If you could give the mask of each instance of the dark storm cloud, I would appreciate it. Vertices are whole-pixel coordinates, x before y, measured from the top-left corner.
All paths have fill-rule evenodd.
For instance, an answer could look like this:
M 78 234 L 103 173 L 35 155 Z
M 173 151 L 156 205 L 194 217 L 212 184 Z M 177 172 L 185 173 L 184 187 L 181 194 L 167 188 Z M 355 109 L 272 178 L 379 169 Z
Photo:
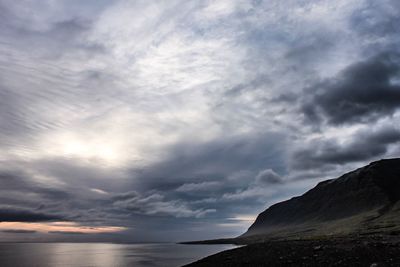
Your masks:
M 77 177 L 77 182 L 70 184 L 62 184 L 62 186 L 53 183 L 47 184 L 46 181 L 39 181 L 32 177 L 32 172 L 38 167 L 21 162 L 19 168 L 29 166 L 31 173 L 25 173 L 17 168 L 13 171 L 3 171 L 0 176 L 0 181 L 2 186 L 0 190 L 0 200 L 3 205 L 8 205 L 13 208 L 7 207 L 2 215 L 5 220 L 22 221 L 30 220 L 34 221 L 47 220 L 71 220 L 83 222 L 94 222 L 101 223 L 108 219 L 108 215 L 104 214 L 103 205 L 106 210 L 107 204 L 111 207 L 111 201 L 106 201 L 107 193 L 102 194 L 92 190 L 87 185 L 85 179 Z M 81 180 L 81 184 L 77 183 Z
M 181 142 L 169 148 L 167 157 L 158 163 L 149 166 L 144 170 L 137 170 L 132 173 L 138 176 L 139 186 L 146 186 L 155 189 L 165 189 L 180 186 L 185 182 L 191 183 L 199 179 L 210 182 L 214 180 L 224 179 L 231 175 L 244 170 L 259 171 L 268 168 L 274 168 L 277 172 L 282 173 L 286 172 L 283 160 L 285 153 L 285 134 L 269 132 L 260 134 L 245 134 L 232 137 L 220 138 L 207 142 L 198 143 L 188 142 Z
M 373 131 L 367 130 L 357 132 L 351 137 L 351 141 L 343 144 L 338 143 L 337 140 L 314 140 L 307 144 L 308 147 L 295 152 L 293 158 L 292 164 L 295 169 L 316 169 L 321 168 L 326 164 L 344 164 L 363 161 L 370 161 L 385 154 L 387 151 L 390 145 L 397 144 L 400 140 L 400 130 L 396 128 L 388 127 L 387 127 Z
M 303 105 L 302 109 L 308 120 L 314 123 L 319 122 L 324 119 L 329 123 L 334 125 L 373 121 L 383 117 L 392 115 L 400 106 L 400 84 L 398 83 L 400 67 L 400 61 L 399 54 L 395 53 L 383 53 L 372 58 L 352 65 L 341 72 L 335 79 L 331 79 L 324 81 L 305 91 L 306 97 L 309 100 Z
M 13 171 L 6 171 L 0 172 L 0 181 L 2 186 L 0 190 L 3 194 L 3 198 L 9 192 L 15 191 L 22 192 L 30 194 L 34 193 L 39 195 L 43 198 L 53 200 L 61 200 L 66 199 L 70 197 L 69 193 L 64 190 L 56 188 L 46 185 L 42 183 L 35 182 L 29 175 L 21 171 L 15 170 Z
M 254 199 L 261 199 L 263 196 L 262 189 L 272 185 L 282 184 L 282 179 L 275 171 L 282 173 L 286 171 L 281 161 L 285 153 L 285 136 L 277 133 L 264 133 L 255 135 L 244 135 L 198 143 L 190 142 L 182 142 L 167 149 L 168 153 L 161 161 L 142 170 L 132 170 L 135 182 L 131 187 L 139 191 L 133 191 L 111 195 L 112 205 L 116 213 L 134 216 L 177 217 L 189 222 L 194 218 L 223 218 L 231 212 L 241 212 L 254 205 Z M 237 202 L 236 207 L 228 207 L 227 203 Z M 223 197 L 230 193 L 231 197 Z M 260 190 L 254 190 L 257 186 Z
M 15 229 L 9 229 L 5 230 L 1 230 L 0 232 L 4 233 L 19 234 L 30 234 L 35 233 L 38 231 L 31 230 Z
M 85 235 L 86 233 L 81 232 L 65 231 L 50 231 L 47 233 L 51 234 L 55 234 L 70 235 Z
M 54 221 L 63 219 L 62 217 L 55 215 L 51 214 L 47 214 L 39 212 L 36 212 L 28 210 L 18 209 L 6 208 L 0 207 L 0 222 L 39 222 Z

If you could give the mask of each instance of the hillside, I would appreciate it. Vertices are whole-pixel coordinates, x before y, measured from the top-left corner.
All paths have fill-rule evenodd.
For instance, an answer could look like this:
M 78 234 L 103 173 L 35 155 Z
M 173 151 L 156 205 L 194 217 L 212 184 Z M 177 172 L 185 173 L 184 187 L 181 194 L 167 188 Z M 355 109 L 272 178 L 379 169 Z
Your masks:
M 273 205 L 259 215 L 256 220 L 246 233 L 238 238 L 255 241 L 261 238 L 288 238 L 309 237 L 325 235 L 336 235 L 359 234 L 364 235 L 382 232 L 396 234 L 400 229 L 400 159 L 388 159 L 374 162 L 364 167 L 343 175 L 338 178 L 322 182 L 301 196 Z
M 389 159 L 375 162 L 335 179 L 324 181 L 301 196 L 273 205 L 259 215 L 256 220 L 246 233 L 236 238 L 194 242 L 193 244 L 227 243 L 248 244 L 245 246 L 222 252 L 208 257 L 188 265 L 192 267 L 225 266 L 355 266 L 400 266 L 400 159 Z

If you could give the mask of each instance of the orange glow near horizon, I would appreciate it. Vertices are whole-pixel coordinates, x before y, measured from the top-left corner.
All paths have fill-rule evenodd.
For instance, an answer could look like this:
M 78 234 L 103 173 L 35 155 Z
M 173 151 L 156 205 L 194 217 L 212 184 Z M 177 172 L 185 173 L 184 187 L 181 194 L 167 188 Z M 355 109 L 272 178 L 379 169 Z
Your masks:
M 60 222 L 38 223 L 14 222 L 0 222 L 0 230 L 27 230 L 40 232 L 44 233 L 53 232 L 57 232 L 91 234 L 112 233 L 119 232 L 128 229 L 124 227 L 104 226 L 99 227 L 95 226 L 82 226 L 77 223 L 73 222 Z

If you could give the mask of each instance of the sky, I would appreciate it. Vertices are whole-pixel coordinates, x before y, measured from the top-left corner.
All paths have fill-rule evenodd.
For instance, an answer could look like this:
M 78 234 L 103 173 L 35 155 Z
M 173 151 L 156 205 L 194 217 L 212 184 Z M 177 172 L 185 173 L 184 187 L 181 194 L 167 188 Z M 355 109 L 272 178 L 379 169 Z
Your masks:
M 325 179 L 334 178 L 377 159 L 400 157 L 400 2 L 396 0 L 265 0 L 168 1 L 122 0 L 0 0 L 0 241 L 101 241 L 124 242 L 177 241 L 237 236 L 245 231 L 259 213 L 272 204 L 303 193 Z

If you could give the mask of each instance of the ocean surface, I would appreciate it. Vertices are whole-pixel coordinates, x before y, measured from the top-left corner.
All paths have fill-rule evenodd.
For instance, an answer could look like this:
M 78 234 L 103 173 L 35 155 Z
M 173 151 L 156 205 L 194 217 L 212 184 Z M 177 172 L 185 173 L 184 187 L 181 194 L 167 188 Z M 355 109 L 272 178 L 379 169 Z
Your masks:
M 228 249 L 235 248 L 231 245 L 183 245 L 167 243 L 151 244 L 122 244 L 100 243 L 0 243 L 0 267 L 115 267 L 123 267 L 127 266 L 138 267 L 159 267 L 180 266 L 192 262 L 209 255 Z

